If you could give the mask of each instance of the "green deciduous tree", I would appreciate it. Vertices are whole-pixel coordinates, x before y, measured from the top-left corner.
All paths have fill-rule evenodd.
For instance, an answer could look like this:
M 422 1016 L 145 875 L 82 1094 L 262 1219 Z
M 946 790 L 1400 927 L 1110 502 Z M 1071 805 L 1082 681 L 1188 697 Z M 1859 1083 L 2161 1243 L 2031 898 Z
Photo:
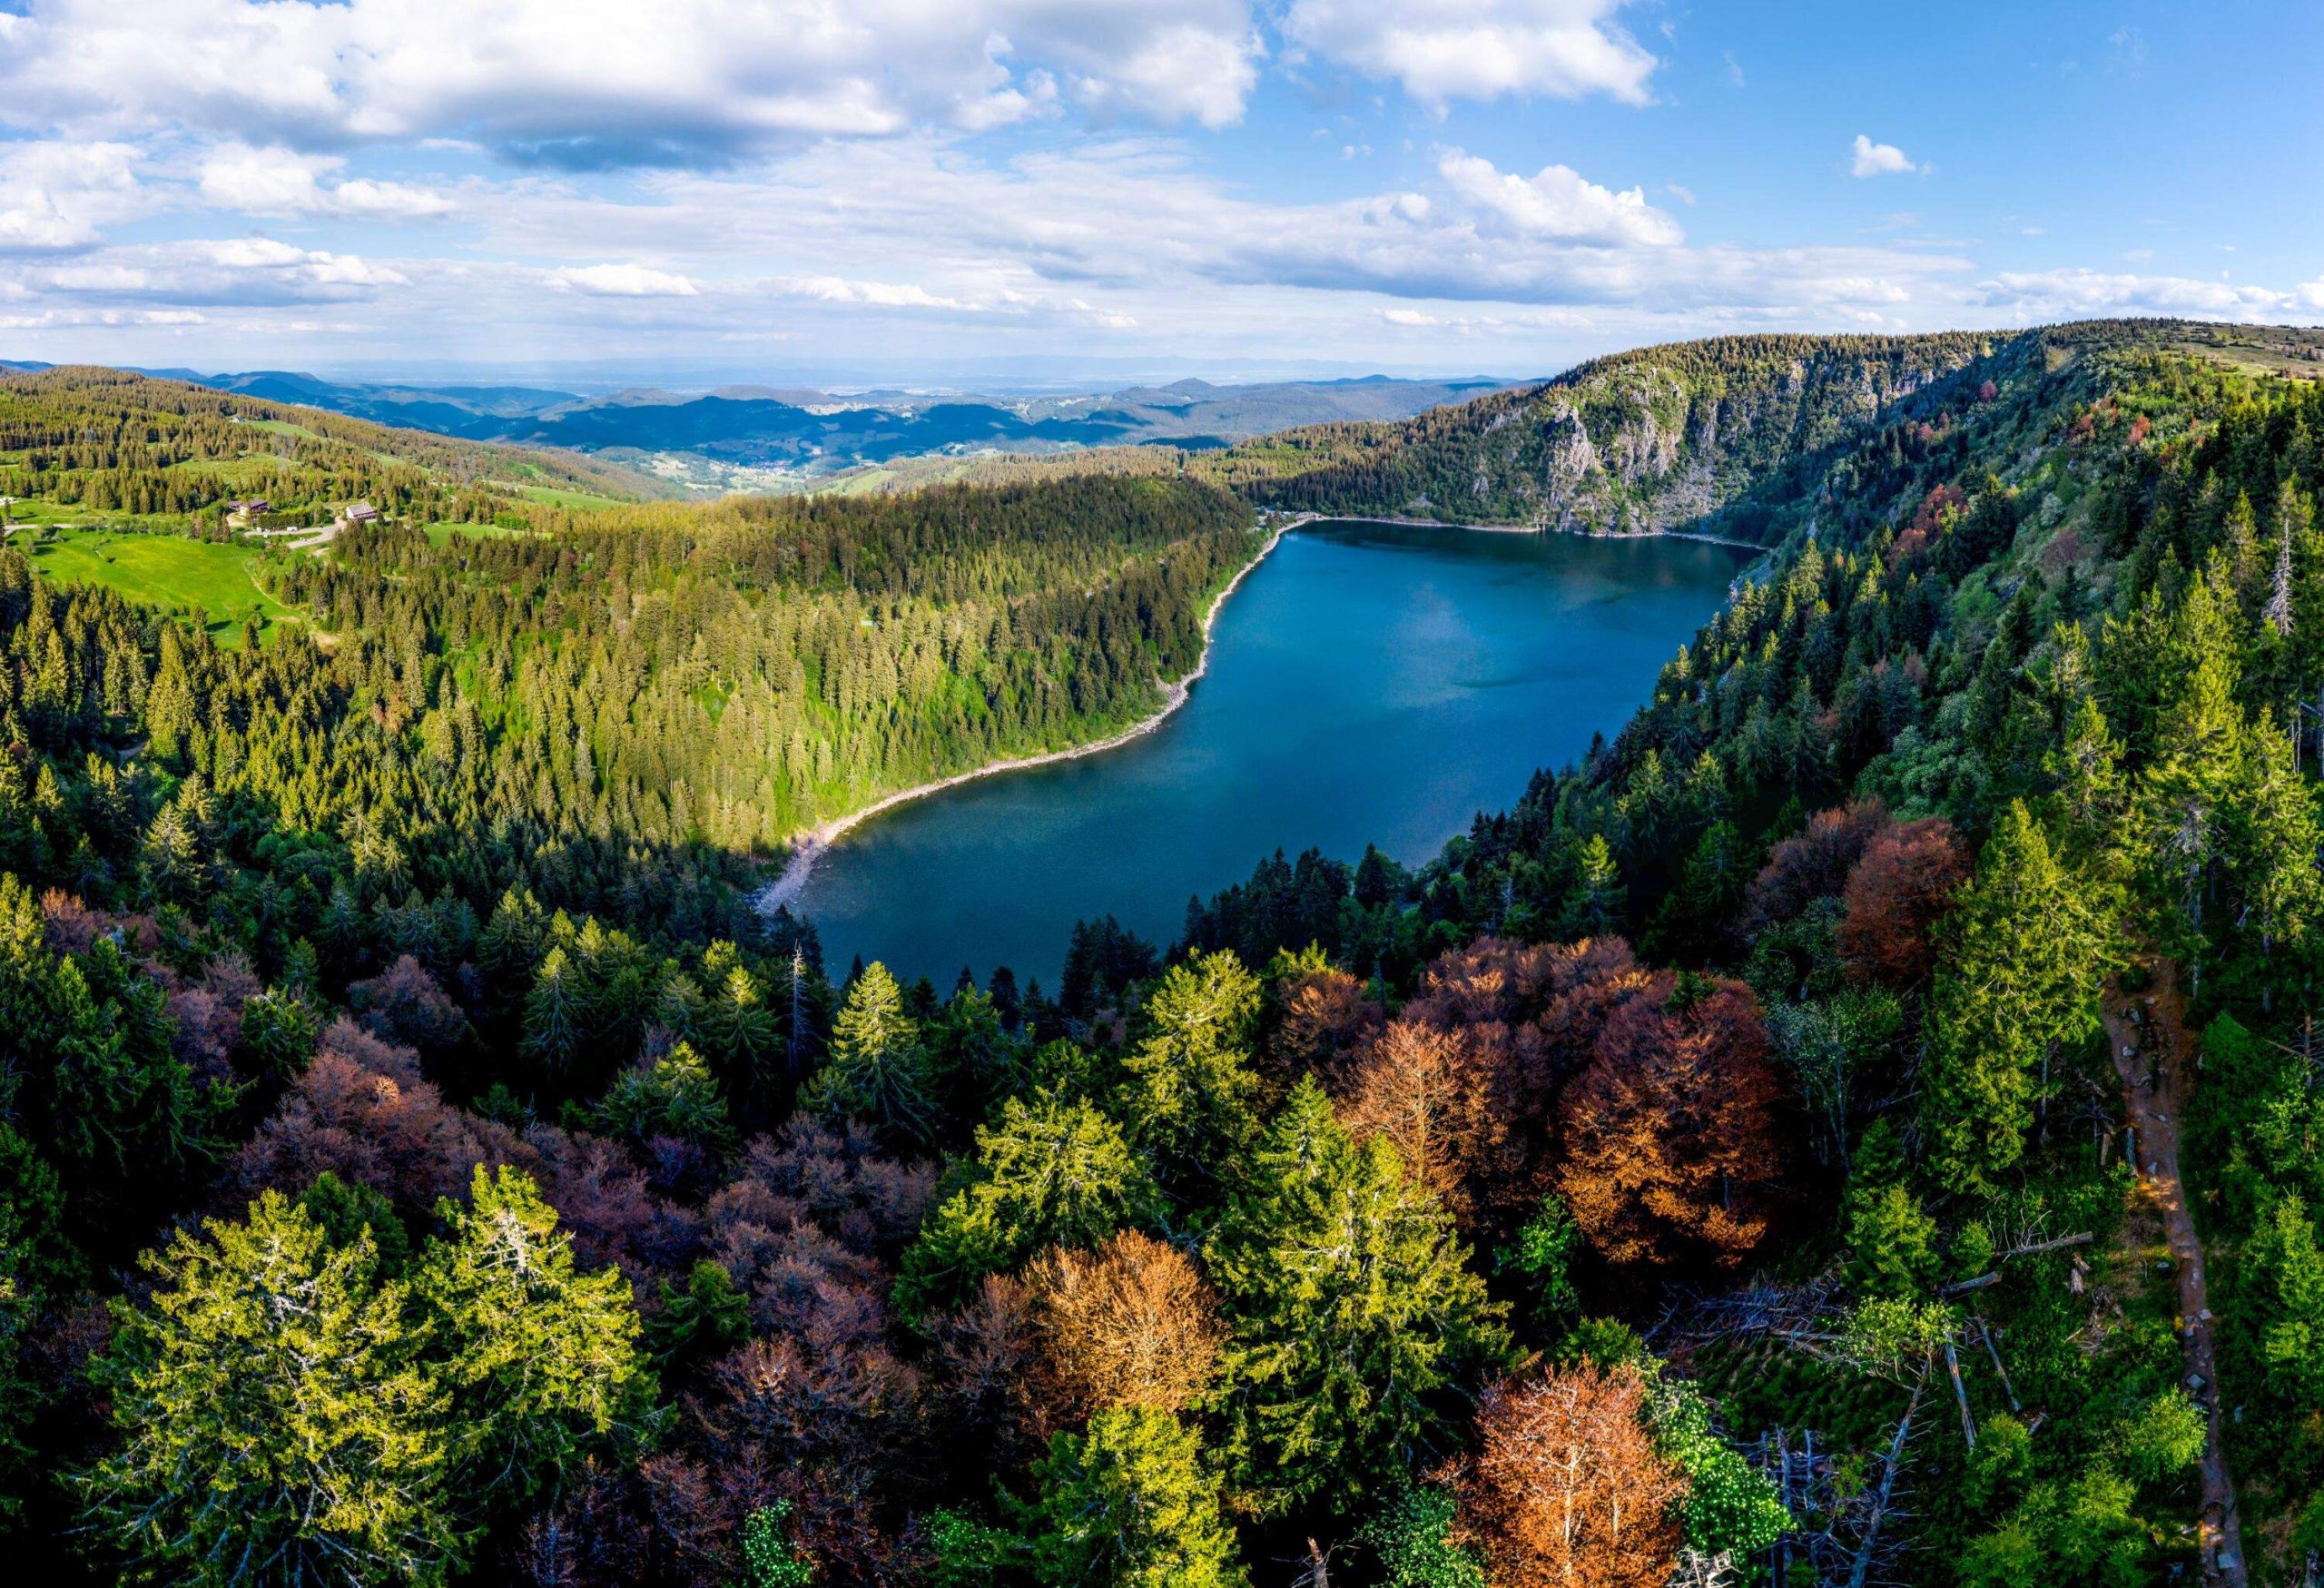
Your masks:
M 1571 1277 L 1571 1264 L 1586 1241 L 1561 1197 L 1549 1192 L 1542 1196 L 1532 1216 L 1521 1226 L 1514 1241 L 1500 1254 L 1500 1267 L 1523 1275 L 1537 1318 L 1546 1323 L 1562 1317 L 1578 1309 L 1580 1299 Z
M 1360 1541 L 1376 1553 L 1380 1562 L 1383 1588 L 1489 1588 L 1483 1564 L 1473 1552 L 1452 1536 L 1457 1503 L 1449 1490 L 1431 1485 L 1415 1485 L 1392 1495 L 1357 1534 Z
M 783 1528 L 792 1510 L 792 1503 L 784 1498 L 754 1509 L 744 1524 L 743 1544 L 745 1566 L 750 1577 L 750 1588 L 805 1588 L 815 1577 L 814 1562 L 797 1548 Z
M 1770 1547 L 1793 1522 L 1769 1478 L 1748 1465 L 1715 1430 L 1709 1404 L 1692 1383 L 1668 1371 L 1658 1361 L 1648 1369 L 1646 1421 L 1659 1451 L 1684 1475 L 1688 1490 L 1678 1504 L 1689 1547 L 1704 1555 L 1749 1559 Z

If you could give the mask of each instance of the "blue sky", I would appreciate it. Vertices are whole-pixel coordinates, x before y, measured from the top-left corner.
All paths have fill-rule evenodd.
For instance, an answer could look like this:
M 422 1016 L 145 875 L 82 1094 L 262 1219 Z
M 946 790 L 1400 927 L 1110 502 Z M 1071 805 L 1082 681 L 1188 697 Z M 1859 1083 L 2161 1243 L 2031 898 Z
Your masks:
M 949 381 L 1387 370 L 1532 375 L 1624 345 L 1723 332 L 1999 327 L 2108 312 L 2324 322 L 2324 222 L 2319 220 L 2324 6 L 2309 4 L 1620 4 L 1616 0 L 0 0 L 0 357 L 205 367 L 624 378 Z

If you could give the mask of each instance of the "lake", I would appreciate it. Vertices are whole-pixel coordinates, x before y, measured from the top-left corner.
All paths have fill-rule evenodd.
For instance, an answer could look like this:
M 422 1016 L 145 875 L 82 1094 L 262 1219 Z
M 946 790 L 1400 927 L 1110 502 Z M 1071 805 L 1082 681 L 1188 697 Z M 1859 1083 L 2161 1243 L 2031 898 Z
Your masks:
M 1538 766 L 1564 764 L 1587 748 L 1593 732 L 1616 732 L 1649 695 L 1660 667 L 1717 608 L 1750 555 L 1725 546 L 1668 538 L 1618 539 L 1325 522 L 1288 534 L 1218 611 L 1208 670 L 1180 710 L 1152 733 L 1108 752 L 969 782 L 882 814 L 843 835 L 819 862 L 794 906 L 814 922 L 834 977 L 858 954 L 947 989 L 964 964 L 982 979 L 1002 963 L 1054 991 L 1074 921 L 1110 913 L 1164 948 L 1178 934 L 1188 899 L 1246 879 L 1263 856 L 1315 846 L 1353 863 L 1368 841 L 1407 865 L 1425 862 L 1480 811 L 1507 808 Z

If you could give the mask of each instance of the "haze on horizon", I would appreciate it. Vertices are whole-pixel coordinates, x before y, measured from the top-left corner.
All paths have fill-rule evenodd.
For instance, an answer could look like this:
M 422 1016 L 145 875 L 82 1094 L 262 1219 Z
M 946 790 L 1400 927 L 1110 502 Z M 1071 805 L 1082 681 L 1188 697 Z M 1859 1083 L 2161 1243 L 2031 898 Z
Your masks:
M 2324 11 L 2292 4 L 1889 7 L 1552 0 L 894 0 L 675 3 L 189 0 L 133 9 L 98 0 L 0 0 L 0 358 L 215 369 L 298 367 L 327 374 L 599 372 L 608 378 L 954 383 L 1360 373 L 1533 375 L 1619 347 L 1736 330 L 1923 330 L 2129 313 L 2299 323 L 2324 321 L 2324 257 L 2308 194 L 2324 121 L 2308 79 L 2324 45 Z

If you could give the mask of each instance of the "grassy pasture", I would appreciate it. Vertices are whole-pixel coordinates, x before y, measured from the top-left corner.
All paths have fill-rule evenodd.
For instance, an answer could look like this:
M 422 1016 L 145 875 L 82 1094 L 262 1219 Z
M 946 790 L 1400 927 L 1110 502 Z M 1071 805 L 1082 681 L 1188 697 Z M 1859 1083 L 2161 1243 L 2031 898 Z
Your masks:
M 170 608 L 202 607 L 212 633 L 231 641 L 246 616 L 258 616 L 263 627 L 298 619 L 293 611 L 259 588 L 253 571 L 262 556 L 253 548 L 162 535 L 120 534 L 100 528 L 64 528 L 40 543 L 20 534 L 16 542 L 39 575 L 64 584 L 95 584 L 113 588 L 133 600 Z

